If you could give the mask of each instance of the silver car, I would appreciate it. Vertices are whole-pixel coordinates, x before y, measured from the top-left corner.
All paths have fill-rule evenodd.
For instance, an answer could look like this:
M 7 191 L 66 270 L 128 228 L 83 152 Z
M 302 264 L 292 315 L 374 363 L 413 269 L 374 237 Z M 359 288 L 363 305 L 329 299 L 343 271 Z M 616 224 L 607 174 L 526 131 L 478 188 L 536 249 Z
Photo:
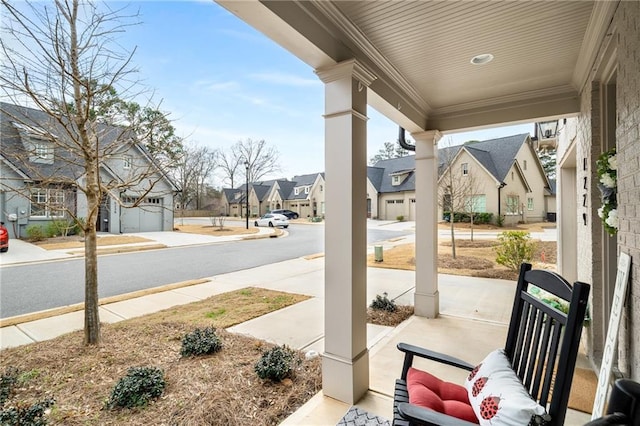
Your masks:
M 254 223 L 255 227 L 262 226 L 277 227 L 288 228 L 289 224 L 289 221 L 286 216 L 279 214 L 267 213 L 260 218 L 256 219 Z

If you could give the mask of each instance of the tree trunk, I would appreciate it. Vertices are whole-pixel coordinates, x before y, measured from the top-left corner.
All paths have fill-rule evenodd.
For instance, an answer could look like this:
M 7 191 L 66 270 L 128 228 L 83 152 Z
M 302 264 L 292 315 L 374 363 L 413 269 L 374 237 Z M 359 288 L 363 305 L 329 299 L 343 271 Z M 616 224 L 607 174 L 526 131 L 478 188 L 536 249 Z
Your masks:
M 474 215 L 472 212 L 470 215 L 471 222 L 470 223 L 470 239 L 473 243 L 474 239 Z
M 96 345 L 100 343 L 100 332 L 99 309 L 98 286 L 97 247 L 96 227 L 97 213 L 100 203 L 100 196 L 97 194 L 87 194 L 88 212 L 89 212 L 85 230 L 85 289 L 84 324 L 84 341 L 85 345 Z
M 451 235 L 452 251 L 452 255 L 453 259 L 456 259 L 456 249 L 455 240 L 454 219 L 454 212 L 452 207 L 450 214 L 450 223 Z

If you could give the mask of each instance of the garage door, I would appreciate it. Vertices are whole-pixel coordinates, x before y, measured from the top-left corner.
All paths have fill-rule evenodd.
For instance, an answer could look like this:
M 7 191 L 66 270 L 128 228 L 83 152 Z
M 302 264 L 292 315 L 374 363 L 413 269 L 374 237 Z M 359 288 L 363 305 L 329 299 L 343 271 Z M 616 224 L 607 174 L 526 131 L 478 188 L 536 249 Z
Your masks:
M 398 199 L 396 200 L 386 200 L 386 220 L 395 220 L 399 216 L 404 214 L 404 199 Z
M 149 198 L 145 201 L 150 201 L 135 207 L 122 209 L 122 231 L 126 233 L 137 232 L 154 232 L 163 231 L 163 221 L 164 213 L 162 198 Z

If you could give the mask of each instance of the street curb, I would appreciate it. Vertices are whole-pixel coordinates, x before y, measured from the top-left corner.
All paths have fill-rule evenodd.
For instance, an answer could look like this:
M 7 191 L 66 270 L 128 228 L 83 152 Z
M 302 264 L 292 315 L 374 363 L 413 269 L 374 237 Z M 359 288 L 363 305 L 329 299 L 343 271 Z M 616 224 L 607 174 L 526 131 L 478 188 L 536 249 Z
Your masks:
M 79 311 L 84 309 L 84 303 L 69 305 L 62 307 L 56 308 L 0 319 L 0 328 L 7 327 L 48 318 L 73 312 Z M 166 285 L 149 289 L 146 289 L 114 296 L 103 298 L 99 300 L 99 306 L 110 304 L 144 296 L 204 283 L 210 282 L 210 279 L 200 279 L 196 280 L 190 280 Z

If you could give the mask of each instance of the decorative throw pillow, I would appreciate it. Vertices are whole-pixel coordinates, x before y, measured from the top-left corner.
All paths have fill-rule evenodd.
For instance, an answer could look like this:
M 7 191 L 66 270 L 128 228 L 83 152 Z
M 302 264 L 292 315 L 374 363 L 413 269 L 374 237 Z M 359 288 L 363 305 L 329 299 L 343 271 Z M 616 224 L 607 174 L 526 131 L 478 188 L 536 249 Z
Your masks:
M 478 422 L 473 410 L 469 403 L 467 393 L 464 387 L 457 384 L 443 381 L 436 377 L 426 372 L 413 368 L 409 368 L 407 375 L 407 387 L 410 403 L 477 424 Z
M 540 405 L 531 397 L 510 365 L 510 361 L 501 348 L 490 353 L 469 375 L 465 382 L 465 387 L 468 393 L 470 403 L 481 425 L 489 425 L 493 426 L 504 425 L 532 425 L 543 424 L 550 419 L 544 407 Z

